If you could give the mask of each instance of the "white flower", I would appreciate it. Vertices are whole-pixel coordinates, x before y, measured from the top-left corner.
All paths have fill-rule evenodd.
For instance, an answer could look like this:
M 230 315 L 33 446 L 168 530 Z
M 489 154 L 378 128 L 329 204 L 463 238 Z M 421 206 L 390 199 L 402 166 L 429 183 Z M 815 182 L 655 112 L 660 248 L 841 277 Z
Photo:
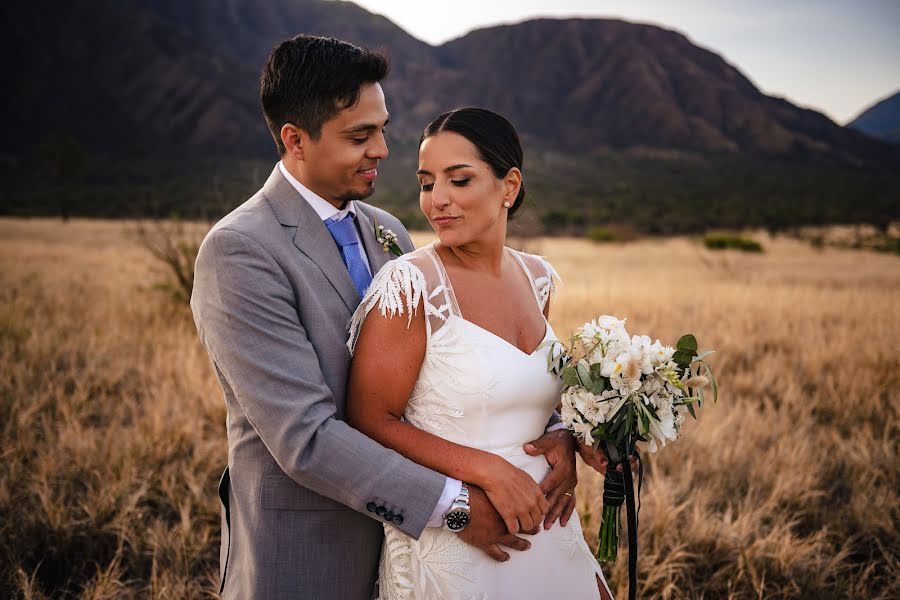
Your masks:
M 671 398 L 666 398 L 661 400 L 657 411 L 657 414 L 660 420 L 650 419 L 650 436 L 648 442 L 648 448 L 651 453 L 657 452 L 657 439 L 664 447 L 667 440 L 675 440 L 677 437 L 677 433 L 675 421 L 675 415 L 673 411 L 673 406 Z
M 577 422 L 573 424 L 572 430 L 576 437 L 588 445 L 593 445 L 594 441 L 591 433 L 595 426 L 589 423 Z

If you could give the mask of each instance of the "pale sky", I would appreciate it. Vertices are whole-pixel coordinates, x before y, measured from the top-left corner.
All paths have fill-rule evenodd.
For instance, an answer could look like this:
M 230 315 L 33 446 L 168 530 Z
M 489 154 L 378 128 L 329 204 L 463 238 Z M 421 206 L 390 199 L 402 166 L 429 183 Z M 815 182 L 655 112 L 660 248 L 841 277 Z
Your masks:
M 737 68 L 766 94 L 785 97 L 795 104 L 821 111 L 842 125 L 859 114 L 862 109 L 900 90 L 900 0 L 555 0 L 550 2 L 533 0 L 454 0 L 447 2 L 396 0 L 353 0 L 371 12 L 384 15 L 414 36 L 435 46 L 475 29 L 543 17 L 606 17 L 653 24 L 682 32 L 696 44 L 716 52 Z

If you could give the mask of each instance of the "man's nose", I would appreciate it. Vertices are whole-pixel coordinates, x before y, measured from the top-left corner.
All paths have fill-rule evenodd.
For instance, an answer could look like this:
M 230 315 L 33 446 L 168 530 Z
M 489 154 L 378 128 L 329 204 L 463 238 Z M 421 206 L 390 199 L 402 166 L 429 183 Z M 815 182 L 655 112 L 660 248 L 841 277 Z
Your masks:
M 385 159 L 389 154 L 387 143 L 383 133 L 377 136 L 373 144 L 368 147 L 367 156 L 368 158 L 377 159 Z

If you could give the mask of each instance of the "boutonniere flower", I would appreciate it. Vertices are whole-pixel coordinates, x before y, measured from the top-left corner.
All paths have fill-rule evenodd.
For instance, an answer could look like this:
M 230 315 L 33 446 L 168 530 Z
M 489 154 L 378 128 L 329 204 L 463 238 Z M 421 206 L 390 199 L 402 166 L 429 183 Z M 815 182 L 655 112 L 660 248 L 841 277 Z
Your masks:
M 391 230 L 385 228 L 375 220 L 375 235 L 378 242 L 382 247 L 385 253 L 391 252 L 396 256 L 400 256 L 404 253 L 397 243 L 397 235 Z

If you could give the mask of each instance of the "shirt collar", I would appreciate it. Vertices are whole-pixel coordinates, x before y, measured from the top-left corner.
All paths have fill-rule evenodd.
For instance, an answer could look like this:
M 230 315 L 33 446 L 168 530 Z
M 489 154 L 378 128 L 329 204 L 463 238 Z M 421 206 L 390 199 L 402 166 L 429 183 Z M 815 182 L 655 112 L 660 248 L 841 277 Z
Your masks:
M 300 182 L 287 170 L 282 161 L 279 161 L 278 166 L 282 174 L 285 178 L 310 205 L 316 212 L 323 221 L 330 219 L 337 222 L 350 214 L 356 215 L 355 201 L 348 201 L 344 209 L 338 209 L 334 206 L 310 190 Z

